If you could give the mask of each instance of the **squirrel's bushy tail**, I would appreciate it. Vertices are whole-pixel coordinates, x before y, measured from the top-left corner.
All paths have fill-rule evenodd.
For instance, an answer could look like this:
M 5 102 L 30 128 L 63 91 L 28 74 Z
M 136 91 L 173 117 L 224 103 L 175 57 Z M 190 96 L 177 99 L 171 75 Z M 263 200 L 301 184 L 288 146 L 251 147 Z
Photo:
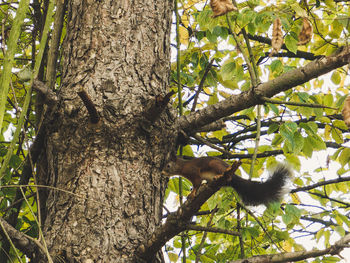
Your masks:
M 250 205 L 268 204 L 268 203 L 281 200 L 284 194 L 290 191 L 284 188 L 288 180 L 292 175 L 291 170 L 284 165 L 279 165 L 275 170 L 270 178 L 266 181 L 262 183 L 244 179 L 238 176 L 234 175 L 230 184 L 236 191 L 242 199 L 245 204 Z

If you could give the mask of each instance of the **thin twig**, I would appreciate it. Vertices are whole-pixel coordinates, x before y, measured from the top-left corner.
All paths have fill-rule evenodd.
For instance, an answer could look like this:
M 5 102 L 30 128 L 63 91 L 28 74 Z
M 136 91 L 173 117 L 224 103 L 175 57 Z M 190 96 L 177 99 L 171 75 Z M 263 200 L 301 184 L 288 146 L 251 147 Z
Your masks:
M 195 263 L 198 263 L 200 259 L 201 253 L 201 251 L 204 245 L 205 240 L 207 236 L 208 231 L 211 231 L 209 230 L 204 230 L 204 232 L 200 243 L 197 250 L 196 254 Z M 211 215 L 207 224 L 207 229 L 211 224 L 215 214 L 218 210 L 217 206 L 211 211 Z M 194 229 L 190 229 L 188 230 L 192 230 Z
M 325 108 L 334 110 L 338 110 L 338 108 L 331 107 L 323 105 L 317 104 L 311 104 L 307 103 L 295 102 L 287 101 L 289 102 L 284 101 L 276 100 L 265 97 L 261 97 L 261 99 L 265 102 L 273 104 L 282 104 L 286 105 L 297 106 L 313 108 Z
M 208 232 L 219 233 L 226 234 L 234 236 L 240 236 L 240 234 L 239 232 L 230 230 L 222 229 L 214 227 L 204 227 L 202 226 L 189 224 L 186 228 L 187 230 L 200 231 L 204 231 Z
M 207 65 L 204 73 L 197 90 L 195 95 L 191 110 L 192 112 L 195 111 L 196 107 L 200 92 L 201 92 L 203 88 L 204 82 L 211 68 L 214 61 L 214 57 Z

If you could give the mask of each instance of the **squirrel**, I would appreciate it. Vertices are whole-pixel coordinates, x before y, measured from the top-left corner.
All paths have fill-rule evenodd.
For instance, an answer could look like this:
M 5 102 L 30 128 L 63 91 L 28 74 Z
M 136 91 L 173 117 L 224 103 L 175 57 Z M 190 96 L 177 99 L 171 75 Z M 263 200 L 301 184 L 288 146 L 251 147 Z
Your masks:
M 244 179 L 234 174 L 230 179 L 229 186 L 233 187 L 246 205 L 253 205 L 268 204 L 268 203 L 280 200 L 286 192 L 285 189 L 285 185 L 290 177 L 292 176 L 292 172 L 285 165 L 279 164 L 270 178 L 266 181 L 262 183 Z M 165 167 L 162 172 L 165 176 L 179 175 L 184 177 L 191 181 L 193 189 L 188 198 L 194 197 L 203 180 L 212 181 L 221 176 L 230 169 L 230 165 L 218 158 L 214 157 L 204 157 L 194 158 L 190 160 L 186 160 L 177 156 L 176 161 L 169 162 Z

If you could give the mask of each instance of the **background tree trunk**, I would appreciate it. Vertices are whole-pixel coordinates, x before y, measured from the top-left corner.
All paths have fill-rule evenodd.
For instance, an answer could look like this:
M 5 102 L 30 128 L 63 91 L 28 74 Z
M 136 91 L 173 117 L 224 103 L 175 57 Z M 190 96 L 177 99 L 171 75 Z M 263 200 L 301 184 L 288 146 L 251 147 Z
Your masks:
M 169 40 L 171 21 L 172 1 L 154 0 L 138 1 L 76 1 L 69 1 L 68 25 L 64 51 L 63 73 L 60 93 L 61 99 L 55 117 L 48 122 L 45 150 L 38 165 L 39 181 L 70 192 L 64 192 L 57 190 L 41 191 L 41 202 L 44 231 L 51 256 L 70 262 L 135 262 L 134 255 L 135 250 L 156 228 L 160 224 L 165 180 L 160 176 L 160 172 L 174 146 L 174 132 L 171 128 L 174 120 L 168 107 L 156 122 L 149 121 L 146 117 L 148 108 L 155 102 L 155 95 L 166 95 L 170 69 L 170 59 Z M 77 93 L 82 90 L 86 91 L 100 115 L 100 122 L 95 125 L 89 123 L 89 113 Z

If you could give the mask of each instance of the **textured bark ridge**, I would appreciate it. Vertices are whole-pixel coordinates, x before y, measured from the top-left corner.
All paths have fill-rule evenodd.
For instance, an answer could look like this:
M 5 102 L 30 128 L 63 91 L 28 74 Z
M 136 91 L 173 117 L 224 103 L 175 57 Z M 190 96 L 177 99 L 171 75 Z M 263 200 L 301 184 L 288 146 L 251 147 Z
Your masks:
M 167 93 L 169 66 L 169 38 L 172 2 L 160 0 L 132 1 L 80 1 L 74 0 L 69 2 L 68 26 L 64 52 L 63 74 L 60 95 L 61 100 L 54 119 L 50 123 L 47 130 L 46 153 L 41 157 L 39 167 L 40 182 L 68 191 L 52 190 L 42 194 L 41 206 L 47 208 L 42 210 L 44 221 L 44 231 L 49 250 L 53 258 L 69 262 L 134 262 L 134 251 L 155 229 L 160 223 L 165 182 L 160 174 L 169 152 L 173 149 L 175 136 L 171 128 L 174 121 L 170 107 L 166 107 L 157 119 L 151 122 L 145 117 L 149 108 L 159 95 L 164 97 Z M 77 93 L 82 90 L 86 92 L 95 106 L 100 118 L 98 124 L 91 124 L 88 111 Z

